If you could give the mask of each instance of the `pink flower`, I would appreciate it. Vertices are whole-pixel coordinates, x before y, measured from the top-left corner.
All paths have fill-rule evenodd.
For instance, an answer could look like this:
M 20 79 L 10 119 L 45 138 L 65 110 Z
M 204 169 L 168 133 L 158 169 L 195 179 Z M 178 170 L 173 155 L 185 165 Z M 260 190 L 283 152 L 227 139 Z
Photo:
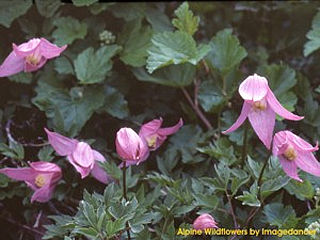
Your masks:
M 62 175 L 60 167 L 53 163 L 38 161 L 40 162 L 35 162 L 29 163 L 30 167 L 20 168 L 8 168 L 0 169 L 0 173 L 4 174 L 9 177 L 16 180 L 25 181 L 28 186 L 35 191 L 31 198 L 31 202 L 35 201 L 42 202 L 47 202 L 51 197 L 55 187 L 59 180 L 61 179 Z
M 197 230 L 202 230 L 210 228 L 218 228 L 217 224 L 214 219 L 210 214 L 205 213 L 197 217 L 193 223 L 193 228 Z
M 27 42 L 22 44 L 18 46 L 13 43 L 13 51 L 9 55 L 4 61 L 0 67 L 0 77 L 5 77 L 13 75 L 22 71 L 27 72 L 32 72 L 37 70 L 41 68 L 45 64 L 47 60 L 57 57 L 66 49 L 67 45 L 59 47 L 51 43 L 44 38 L 33 38 Z
M 45 129 L 46 133 L 47 133 L 49 142 L 56 152 L 61 156 L 66 156 L 69 161 L 81 175 L 81 178 L 85 178 L 87 176 L 91 173 L 94 178 L 103 183 L 109 183 L 110 178 L 105 172 L 99 165 L 98 162 L 105 162 L 106 160 L 102 154 L 97 151 L 92 149 L 88 144 L 84 142 L 80 142 L 75 139 L 68 138 L 57 133 L 49 131 L 48 129 Z
M 320 177 L 320 164 L 317 160 L 312 153 L 313 152 L 318 150 L 318 142 L 315 147 L 314 147 L 304 140 L 296 135 L 289 131 L 281 131 L 275 134 L 273 142 L 273 155 L 278 157 L 285 173 L 290 177 L 298 181 L 302 182 L 298 175 L 297 170 L 297 166 L 304 171 L 316 176 Z
M 171 127 L 163 128 L 161 128 L 162 122 L 163 124 L 163 119 L 161 118 L 159 119 L 155 119 L 147 123 L 143 124 L 139 132 L 139 136 L 145 139 L 147 143 L 150 150 L 153 151 L 160 147 L 166 139 L 168 135 L 171 135 L 177 132 L 183 125 L 183 120 L 180 118 L 179 122 L 175 125 Z
M 120 157 L 125 161 L 127 165 L 137 165 L 141 162 L 147 159 L 147 158 L 149 154 L 149 150 L 147 145 L 144 139 L 139 136 L 135 131 L 130 128 L 122 128 L 117 132 L 115 144 L 117 152 Z
M 303 119 L 303 117 L 298 116 L 290 112 L 283 107 L 279 102 L 269 87 L 267 79 L 256 74 L 253 75 L 246 78 L 241 84 L 239 88 L 239 92 L 244 101 L 240 116 L 232 126 L 227 130 L 223 132 L 224 134 L 235 131 L 238 127 L 239 128 L 246 119 L 248 117 L 251 124 L 254 130 L 259 138 L 268 149 L 270 149 L 271 142 L 275 123 L 275 113 L 286 119 L 295 121 Z

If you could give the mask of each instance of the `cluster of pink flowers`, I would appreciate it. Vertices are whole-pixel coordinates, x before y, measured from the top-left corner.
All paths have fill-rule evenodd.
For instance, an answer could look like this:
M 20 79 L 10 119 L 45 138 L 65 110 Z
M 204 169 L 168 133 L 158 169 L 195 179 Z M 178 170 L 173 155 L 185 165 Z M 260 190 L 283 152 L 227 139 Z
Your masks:
M 314 147 L 290 131 L 280 131 L 273 136 L 275 121 L 275 117 L 276 113 L 286 119 L 295 121 L 303 119 L 303 117 L 295 115 L 284 108 L 279 102 L 268 85 L 267 79 L 256 74 L 248 77 L 241 83 L 239 90 L 240 96 L 245 100 L 239 117 L 233 125 L 227 130 L 223 132 L 224 134 L 234 131 L 243 124 L 247 117 L 257 135 L 267 149 L 270 149 L 272 141 L 274 146 L 272 147 L 273 155 L 278 157 L 285 173 L 292 178 L 302 182 L 297 173 L 297 167 L 307 172 L 316 176 L 320 176 L 320 164 L 311 152 L 318 151 L 318 144 Z

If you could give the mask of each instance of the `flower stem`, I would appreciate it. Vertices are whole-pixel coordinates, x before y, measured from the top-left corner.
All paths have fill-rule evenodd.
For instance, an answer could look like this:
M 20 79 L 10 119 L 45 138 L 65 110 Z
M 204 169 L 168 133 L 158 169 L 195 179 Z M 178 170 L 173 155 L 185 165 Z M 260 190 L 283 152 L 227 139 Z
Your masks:
M 246 120 L 245 124 L 244 135 L 243 140 L 242 153 L 241 162 L 241 166 L 245 166 L 244 165 L 247 155 L 247 143 L 248 127 L 248 121 Z
M 127 201 L 127 197 L 126 182 L 126 163 L 124 160 L 124 165 L 122 169 L 123 169 L 123 196 L 126 201 Z M 127 221 L 126 224 L 127 230 L 127 234 L 128 240 L 132 239 L 131 238 L 130 235 L 129 225 Z
M 264 162 L 264 164 L 259 175 L 258 182 L 259 190 L 258 190 L 260 194 L 260 187 L 263 174 L 266 167 L 269 159 L 272 153 L 272 151 L 270 150 Z
M 199 106 L 196 105 L 192 100 L 189 94 L 186 89 L 182 87 L 181 89 L 184 95 L 195 112 L 202 121 L 206 126 L 208 129 L 209 130 L 213 129 L 213 128 L 210 122 L 209 121 L 202 112 L 199 107 Z

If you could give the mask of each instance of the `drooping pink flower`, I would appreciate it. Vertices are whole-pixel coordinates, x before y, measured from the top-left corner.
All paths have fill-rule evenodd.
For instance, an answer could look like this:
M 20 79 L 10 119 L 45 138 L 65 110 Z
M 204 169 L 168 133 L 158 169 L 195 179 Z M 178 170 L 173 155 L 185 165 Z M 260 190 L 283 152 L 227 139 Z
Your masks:
M 139 132 L 139 136 L 145 139 L 147 143 L 150 150 L 151 151 L 153 151 L 160 147 L 166 139 L 168 135 L 171 135 L 177 132 L 183 125 L 183 120 L 180 118 L 179 122 L 175 125 L 171 127 L 163 128 L 161 128 L 162 122 L 163 124 L 163 119 L 161 118 L 159 119 L 155 119 L 144 124 L 142 126 Z
M 193 228 L 197 230 L 202 230 L 210 228 L 218 228 L 217 224 L 213 217 L 209 214 L 205 213 L 203 214 L 202 214 L 198 217 L 197 217 L 193 223 Z
M 304 171 L 316 176 L 320 177 L 320 164 L 312 153 L 313 152 L 318 150 L 318 142 L 315 147 L 314 147 L 304 140 L 298 136 L 289 131 L 281 131 L 275 134 L 273 142 L 273 155 L 278 157 L 283 169 L 287 175 L 296 180 L 302 182 L 298 175 L 297 169 L 298 167 Z
M 23 43 L 18 46 L 13 43 L 13 51 L 9 55 L 4 61 L 0 67 L 0 77 L 5 77 L 13 75 L 22 71 L 27 72 L 32 72 L 37 70 L 41 68 L 45 64 L 47 60 L 57 57 L 66 49 L 67 45 L 59 47 L 54 44 L 50 43 L 49 41 L 44 38 L 33 38 L 27 42 Z
M 149 150 L 147 145 L 144 139 L 139 136 L 135 131 L 130 128 L 121 128 L 117 133 L 115 143 L 117 152 L 120 157 L 125 161 L 126 165 L 137 165 L 141 162 L 146 160 L 149 154 Z
M 223 132 L 224 134 L 229 133 L 234 131 L 241 126 L 248 116 L 248 118 L 254 130 L 259 138 L 268 149 L 270 149 L 271 142 L 275 123 L 275 115 L 276 113 L 285 119 L 297 121 L 303 119 L 303 117 L 294 114 L 285 109 L 279 102 L 268 85 L 267 79 L 256 74 L 248 77 L 240 84 L 239 90 L 240 96 L 244 99 L 244 103 L 239 117 L 233 125 L 227 130 Z
M 102 154 L 97 151 L 92 149 L 89 144 L 73 139 L 66 137 L 54 132 L 52 132 L 45 128 L 48 138 L 49 142 L 56 152 L 61 156 L 66 156 L 68 160 L 75 168 L 81 175 L 81 178 L 85 178 L 91 173 L 94 178 L 103 183 L 107 183 L 110 181 L 110 177 L 106 174 L 104 170 L 99 166 L 98 162 L 105 162 L 106 160 Z
M 53 163 L 38 161 L 40 162 L 33 162 L 29 163 L 30 167 L 20 168 L 6 168 L 0 169 L 0 173 L 4 174 L 9 177 L 16 180 L 25 181 L 28 186 L 35 191 L 31 198 L 31 202 L 35 201 L 42 202 L 47 202 L 52 196 L 55 187 L 62 176 L 61 168 L 57 165 Z

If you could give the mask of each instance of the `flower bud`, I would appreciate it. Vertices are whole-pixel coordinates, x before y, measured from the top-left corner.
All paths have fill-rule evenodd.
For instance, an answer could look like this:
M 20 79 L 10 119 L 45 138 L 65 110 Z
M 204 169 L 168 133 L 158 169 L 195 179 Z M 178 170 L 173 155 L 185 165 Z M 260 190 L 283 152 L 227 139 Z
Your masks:
M 193 228 L 197 230 L 203 230 L 209 228 L 218 228 L 217 224 L 212 216 L 206 213 L 205 213 L 196 218 L 195 221 L 193 223 Z

